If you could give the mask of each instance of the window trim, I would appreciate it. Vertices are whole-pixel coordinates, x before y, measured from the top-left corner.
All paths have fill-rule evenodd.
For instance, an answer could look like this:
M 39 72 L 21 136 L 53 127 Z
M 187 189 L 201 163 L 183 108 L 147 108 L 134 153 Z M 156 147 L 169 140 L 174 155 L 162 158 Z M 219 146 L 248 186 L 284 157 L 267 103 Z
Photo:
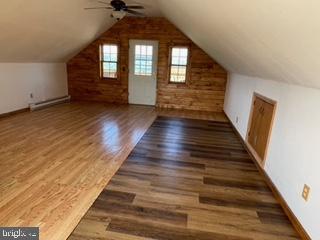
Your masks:
M 120 77 L 120 45 L 117 43 L 112 42 L 108 42 L 106 43 L 101 43 L 99 47 L 99 57 L 100 75 L 100 79 L 105 80 L 113 81 L 117 81 Z M 104 77 L 103 72 L 103 63 L 108 62 L 113 62 L 111 61 L 104 61 L 103 56 L 103 46 L 105 46 L 106 45 L 110 45 L 117 46 L 118 53 L 117 56 L 117 69 L 116 74 L 117 72 L 117 77 L 113 78 L 114 77 Z
M 169 68 L 168 73 L 169 71 L 168 78 L 168 83 L 171 84 L 183 85 L 187 85 L 187 84 L 189 80 L 190 63 L 191 55 L 191 49 L 189 45 L 171 45 L 169 51 Z M 185 65 L 174 65 L 175 66 L 186 66 L 186 74 L 185 81 L 183 82 L 175 82 L 171 81 L 171 71 L 173 64 L 172 63 L 172 52 L 173 48 L 187 48 L 188 50 L 187 64 Z

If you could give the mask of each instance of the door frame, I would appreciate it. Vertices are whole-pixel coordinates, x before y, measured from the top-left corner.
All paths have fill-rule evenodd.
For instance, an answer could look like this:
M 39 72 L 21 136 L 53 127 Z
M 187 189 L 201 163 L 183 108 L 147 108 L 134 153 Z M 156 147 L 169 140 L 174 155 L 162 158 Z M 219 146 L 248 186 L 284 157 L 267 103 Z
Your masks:
M 258 160 L 258 164 L 264 169 L 268 153 L 272 132 L 273 127 L 277 108 L 277 101 L 274 100 L 267 97 L 256 92 L 254 92 L 252 98 L 251 107 L 247 129 L 246 138 L 245 140 L 246 144 L 256 160 Z M 272 115 L 270 127 L 268 131 L 268 135 L 267 140 L 265 153 L 263 158 L 262 158 L 258 155 L 256 151 L 251 145 L 249 141 L 249 134 L 251 129 L 253 113 L 254 109 L 254 104 L 257 98 L 258 98 L 272 105 L 273 106 L 273 110 Z
M 147 105 L 150 106 L 155 106 L 157 105 L 158 97 L 158 74 L 159 54 L 159 49 L 160 41 L 157 39 L 147 39 L 133 38 L 128 40 L 129 47 L 128 56 L 128 70 L 129 68 L 128 75 L 128 103 L 132 105 L 145 105 L 143 104 L 138 104 L 130 103 L 130 75 L 133 74 L 134 74 L 134 64 L 135 63 L 131 64 L 131 56 L 132 52 L 134 54 L 135 49 L 131 49 L 131 42 L 135 43 L 138 42 L 142 43 L 155 42 L 157 45 L 156 53 L 156 57 L 153 61 L 153 68 L 155 79 L 155 101 L 154 105 Z

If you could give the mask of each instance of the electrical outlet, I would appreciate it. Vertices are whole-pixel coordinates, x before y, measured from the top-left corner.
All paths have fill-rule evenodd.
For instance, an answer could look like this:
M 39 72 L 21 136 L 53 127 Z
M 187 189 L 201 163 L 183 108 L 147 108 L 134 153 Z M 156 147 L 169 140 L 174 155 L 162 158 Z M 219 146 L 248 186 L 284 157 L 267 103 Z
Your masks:
M 302 196 L 305 201 L 308 201 L 309 197 L 310 191 L 311 190 L 309 186 L 305 184 L 303 189 Z

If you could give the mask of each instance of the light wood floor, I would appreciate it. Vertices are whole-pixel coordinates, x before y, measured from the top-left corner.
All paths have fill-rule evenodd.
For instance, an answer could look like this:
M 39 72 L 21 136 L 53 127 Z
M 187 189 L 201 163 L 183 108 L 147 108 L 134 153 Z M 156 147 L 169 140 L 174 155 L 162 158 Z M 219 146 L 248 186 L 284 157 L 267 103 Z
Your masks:
M 257 168 L 244 148 L 229 123 L 162 117 L 158 117 L 113 178 L 97 199 L 68 240 L 229 240 L 290 240 L 299 239 L 296 232 L 261 176 Z
M 22 114 L 0 119 L 0 226 L 40 226 L 40 235 L 42 240 L 62 240 L 66 239 L 117 170 L 154 120 L 156 116 L 155 108 L 139 106 L 110 106 L 101 104 L 71 103 L 57 106 L 35 112 Z

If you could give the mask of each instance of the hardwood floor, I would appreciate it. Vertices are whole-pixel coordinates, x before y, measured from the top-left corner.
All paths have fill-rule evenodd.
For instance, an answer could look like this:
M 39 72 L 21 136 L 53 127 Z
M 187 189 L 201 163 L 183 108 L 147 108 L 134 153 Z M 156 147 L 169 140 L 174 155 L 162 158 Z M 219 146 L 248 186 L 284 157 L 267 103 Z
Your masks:
M 30 113 L 23 113 L 13 116 L 0 119 L 0 226 L 39 226 L 41 239 L 46 240 L 63 240 L 67 238 L 111 178 L 152 123 L 156 117 L 155 108 L 138 106 L 111 106 L 102 104 L 86 103 L 73 103 L 61 105 Z
M 235 239 L 242 240 L 248 239 L 269 240 L 285 240 L 300 239 L 244 148 L 228 123 L 163 117 L 158 117 L 127 159 L 102 192 L 68 239 L 73 240 L 148 240 L 154 239 L 163 240 L 231 240 Z

